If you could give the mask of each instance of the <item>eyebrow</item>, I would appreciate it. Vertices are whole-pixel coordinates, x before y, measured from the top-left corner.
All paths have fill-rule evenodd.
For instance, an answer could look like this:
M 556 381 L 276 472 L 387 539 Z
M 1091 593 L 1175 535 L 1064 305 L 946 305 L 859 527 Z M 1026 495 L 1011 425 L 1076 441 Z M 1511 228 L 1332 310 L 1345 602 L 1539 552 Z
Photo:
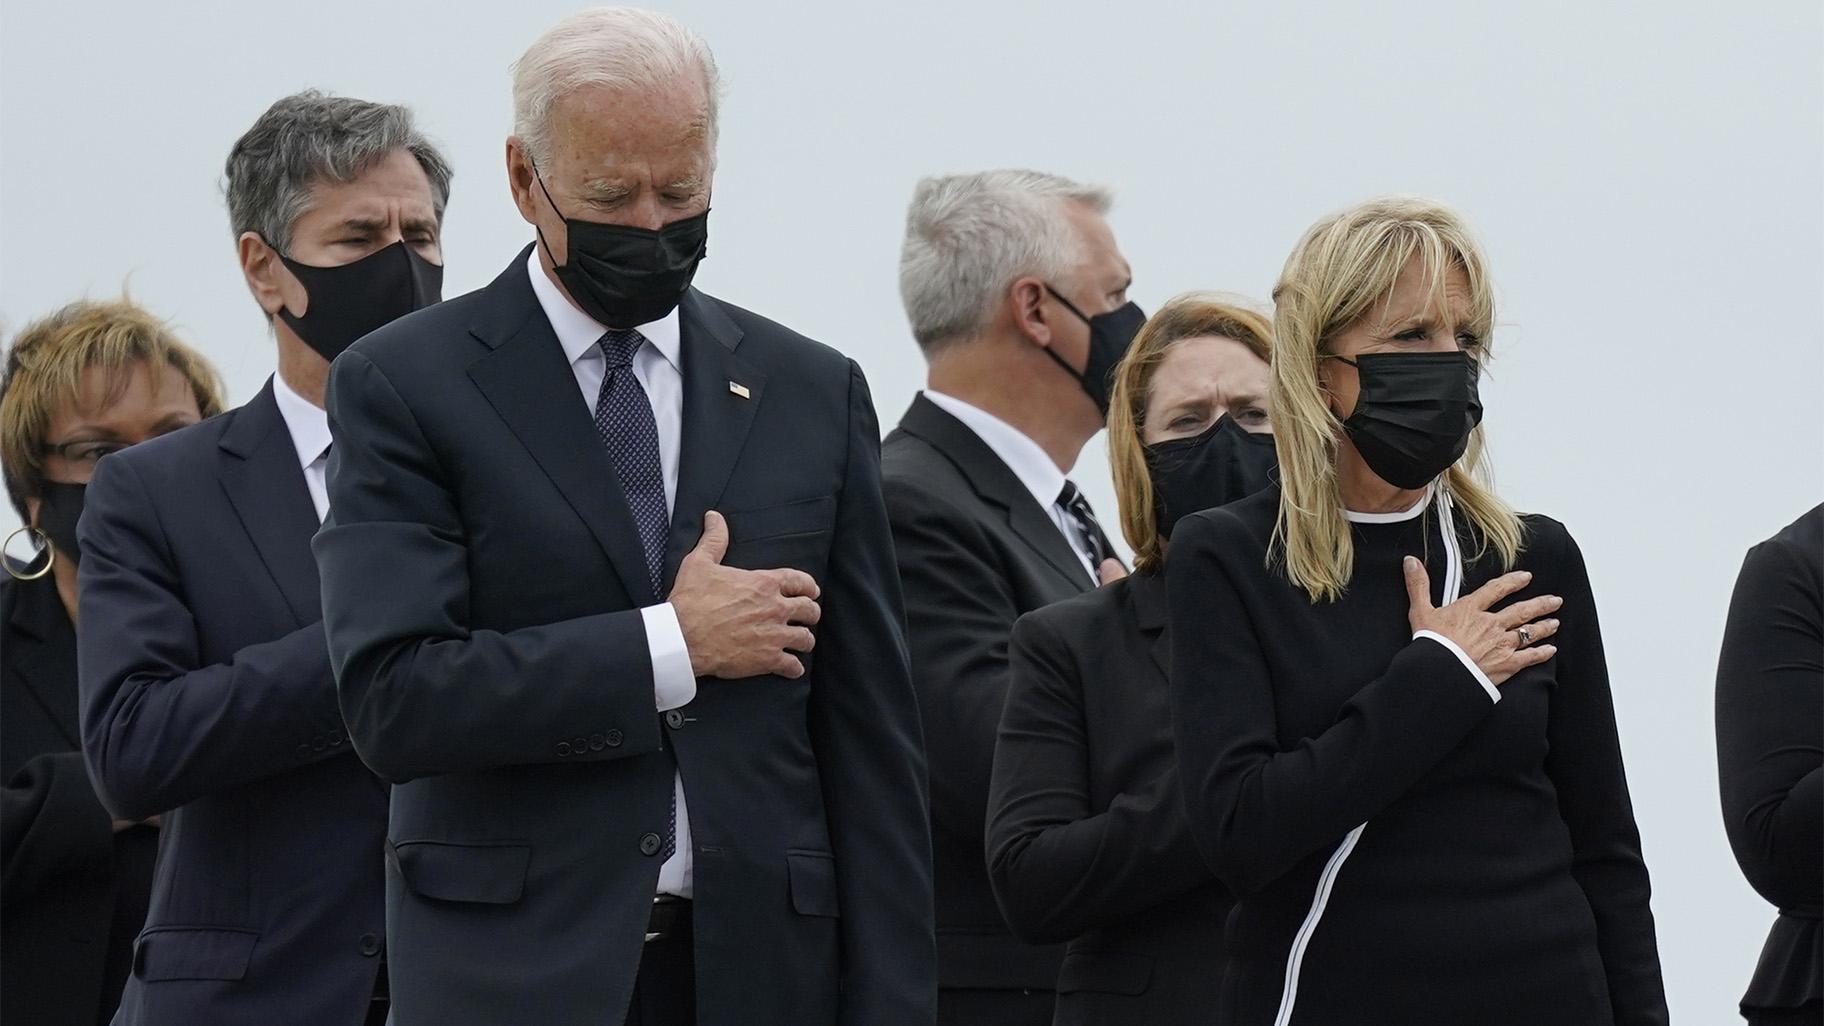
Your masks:
M 581 191 L 596 199 L 620 199 L 632 194 L 633 189 L 628 185 L 597 179 L 584 184 Z
M 358 231 L 376 231 L 384 228 L 388 222 L 383 218 L 347 218 L 342 223 L 342 228 Z
M 693 191 L 699 190 L 704 184 L 701 175 L 691 174 L 666 184 L 663 188 L 672 190 Z
M 421 231 L 434 234 L 437 230 L 438 225 L 435 219 L 413 217 L 404 219 L 402 228 L 409 231 Z

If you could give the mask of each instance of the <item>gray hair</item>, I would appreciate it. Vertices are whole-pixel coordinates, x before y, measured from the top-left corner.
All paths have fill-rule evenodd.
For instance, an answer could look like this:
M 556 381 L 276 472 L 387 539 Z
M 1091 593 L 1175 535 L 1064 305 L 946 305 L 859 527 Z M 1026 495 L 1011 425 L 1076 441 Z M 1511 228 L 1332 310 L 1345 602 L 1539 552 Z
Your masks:
M 1105 215 L 1113 203 L 1108 189 L 1030 170 L 1008 169 L 921 179 L 910 204 L 900 262 L 900 292 L 915 340 L 927 354 L 975 334 L 991 317 L 1009 284 L 1027 274 L 1053 281 L 1069 274 L 1081 262 L 1086 241 L 1069 221 L 1067 203 L 1078 203 Z
M 405 149 L 418 161 L 429 181 L 435 213 L 440 224 L 449 195 L 452 169 L 440 152 L 416 129 L 410 109 L 306 90 L 276 101 L 235 144 L 226 161 L 224 189 L 234 235 L 254 232 L 281 253 L 288 253 L 296 220 L 311 208 L 310 188 L 319 181 L 347 183 L 396 150 Z
M 514 132 L 535 163 L 543 163 L 550 153 L 550 111 L 560 97 L 579 87 L 597 85 L 617 89 L 643 89 L 665 84 L 683 75 L 699 75 L 707 98 L 707 138 L 714 149 L 721 84 L 713 54 L 702 38 L 678 20 L 657 12 L 627 7 L 600 7 L 582 11 L 563 19 L 538 38 L 513 65 Z

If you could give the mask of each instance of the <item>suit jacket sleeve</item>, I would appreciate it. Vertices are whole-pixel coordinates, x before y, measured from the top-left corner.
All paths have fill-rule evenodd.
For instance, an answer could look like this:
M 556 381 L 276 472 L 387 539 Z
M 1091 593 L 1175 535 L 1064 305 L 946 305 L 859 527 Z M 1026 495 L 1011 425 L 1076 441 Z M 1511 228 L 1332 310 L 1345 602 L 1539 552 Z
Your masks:
M 1583 890 L 1596 920 L 1598 945 L 1618 1026 L 1665 1024 L 1668 1019 L 1649 898 L 1650 886 L 1625 778 L 1596 606 L 1579 548 L 1559 524 L 1545 521 L 1535 535 L 1540 549 L 1555 548 L 1549 564 L 1561 578 L 1540 585 L 1562 598 L 1555 687 L 1547 725 L 1549 746 L 1545 768 L 1556 789 L 1560 813 L 1568 827 L 1572 845 L 1572 874 Z
M 1091 928 L 1131 916 L 1210 880 L 1185 823 L 1176 772 L 1167 771 L 1137 790 L 1116 795 L 1104 811 L 1092 810 L 1089 771 L 1093 754 L 1084 713 L 1082 664 L 1043 618 L 1029 614 L 1016 623 L 1012 643 L 1012 681 L 995 751 L 987 837 L 990 879 L 1000 908 L 1017 937 L 1034 944 L 1068 941 Z
M 1248 551 L 1245 543 L 1225 546 L 1216 527 L 1227 514 L 1218 511 L 1189 517 L 1174 528 L 1167 570 L 1173 651 L 1172 710 L 1179 769 L 1193 835 L 1214 873 L 1238 896 L 1258 892 L 1306 857 L 1340 840 L 1404 794 L 1495 708 L 1476 677 L 1445 645 L 1419 637 L 1400 650 L 1382 676 L 1363 686 L 1342 708 L 1335 722 L 1320 734 L 1281 748 L 1272 677 L 1264 654 L 1272 625 L 1255 624 L 1242 592 L 1217 555 L 1226 548 Z M 1279 644 L 1310 643 L 1303 639 L 1280 637 Z
M 983 836 L 996 733 L 1007 691 L 1009 638 L 1020 611 L 987 541 L 947 500 L 900 482 L 891 488 L 889 511 L 900 579 L 904 588 L 912 671 L 917 681 L 929 768 L 932 820 L 947 833 L 962 837 Z
M 1806 553 L 1783 539 L 1758 544 L 1747 556 L 1736 585 L 1724 635 L 1716 686 L 1716 723 L 1722 805 L 1727 832 L 1736 857 L 1749 883 L 1766 899 L 1781 908 L 1817 912 L 1824 898 L 1824 748 L 1824 614 L 1818 588 L 1817 552 Z
M 839 503 L 829 567 L 822 589 L 815 678 L 809 705 L 811 738 L 816 749 L 837 868 L 842 913 L 843 951 L 840 1021 L 851 1026 L 931 1024 L 935 1014 L 936 982 L 933 889 L 924 759 L 917 704 L 910 680 L 901 597 L 880 483 L 878 424 L 861 369 L 850 363 L 848 466 Z
M 3 868 L 0 872 L 0 892 L 7 906 L 37 896 L 68 874 L 85 874 L 112 862 L 114 852 L 111 817 L 96 795 L 79 751 L 40 754 L 27 762 L 0 793 L 0 850 L 3 854 Z
M 227 663 L 204 664 L 196 624 L 185 599 L 185 582 L 168 547 L 157 504 L 129 460 L 103 459 L 88 487 L 79 536 L 83 554 L 80 569 L 78 651 L 81 731 L 85 756 L 102 803 L 121 819 L 144 819 L 213 793 L 343 753 L 327 739 L 340 736 L 341 726 L 321 623 L 312 624 L 272 641 L 242 648 Z
M 508 631 L 470 628 L 467 538 L 450 479 L 411 409 L 379 367 L 357 350 L 333 363 L 326 401 L 334 441 L 330 479 L 331 515 L 313 543 L 320 570 L 329 649 L 350 734 L 360 757 L 382 778 L 397 783 L 429 775 L 534 763 L 602 761 L 658 751 L 660 744 L 652 667 L 642 614 L 634 608 Z M 574 752 L 569 738 L 611 732 L 625 738 L 621 745 Z

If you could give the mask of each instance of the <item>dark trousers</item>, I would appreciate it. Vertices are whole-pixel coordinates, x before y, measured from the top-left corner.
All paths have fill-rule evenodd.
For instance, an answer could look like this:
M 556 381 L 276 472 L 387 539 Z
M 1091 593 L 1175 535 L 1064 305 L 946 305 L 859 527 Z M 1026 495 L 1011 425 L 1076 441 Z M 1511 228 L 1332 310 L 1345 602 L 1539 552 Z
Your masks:
M 625 1026 L 695 1026 L 696 1015 L 694 972 L 694 937 L 690 900 L 662 896 L 654 905 L 633 993 L 624 1021 Z
M 1056 993 L 1049 991 L 1009 989 L 939 988 L 936 1026 L 1050 1026 L 1053 1020 Z

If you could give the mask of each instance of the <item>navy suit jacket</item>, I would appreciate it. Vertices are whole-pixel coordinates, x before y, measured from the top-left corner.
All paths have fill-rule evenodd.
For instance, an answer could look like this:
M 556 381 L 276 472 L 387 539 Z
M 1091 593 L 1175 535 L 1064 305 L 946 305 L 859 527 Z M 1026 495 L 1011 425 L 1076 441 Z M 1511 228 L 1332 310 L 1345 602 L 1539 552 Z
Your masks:
M 712 507 L 726 515 L 733 538 L 724 563 L 750 569 L 794 566 L 819 580 L 824 614 L 802 679 L 700 680 L 694 702 L 659 715 L 640 608 L 656 602 L 632 517 L 571 368 L 529 284 L 525 251 L 488 287 L 398 320 L 364 339 L 332 367 L 328 404 L 334 436 L 330 520 L 316 539 L 331 651 L 354 746 L 393 789 L 386 886 L 393 1009 L 396 1026 L 458 1022 L 616 1023 L 629 1002 L 653 899 L 674 771 L 682 774 L 692 824 L 699 1023 L 930 1024 L 935 990 L 924 765 L 903 637 L 903 614 L 878 476 L 878 428 L 865 382 L 853 362 L 766 319 L 693 291 L 682 300 L 683 438 L 663 595 Z
M 269 385 L 239 409 L 104 458 L 90 481 L 81 523 L 79 667 L 83 750 L 102 802 L 120 818 L 164 817 L 150 908 L 117 1024 L 361 1023 L 371 998 L 381 949 L 385 786 L 355 758 L 342 728 L 322 626 L 316 569 L 308 546 L 318 524 L 296 452 Z

